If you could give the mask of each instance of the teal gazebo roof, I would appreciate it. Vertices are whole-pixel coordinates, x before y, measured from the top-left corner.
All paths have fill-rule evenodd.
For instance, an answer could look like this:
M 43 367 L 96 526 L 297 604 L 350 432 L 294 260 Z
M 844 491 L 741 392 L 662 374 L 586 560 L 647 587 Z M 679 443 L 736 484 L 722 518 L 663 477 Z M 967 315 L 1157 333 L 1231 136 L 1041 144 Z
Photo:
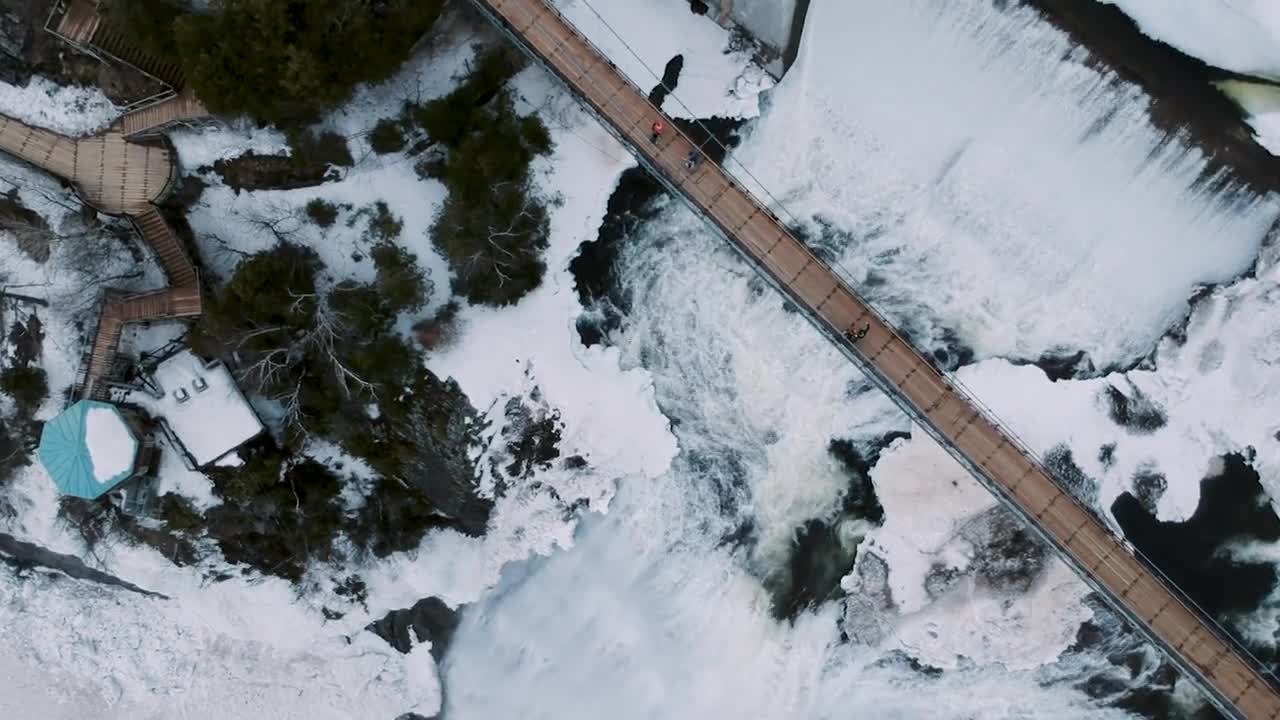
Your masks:
M 94 500 L 131 476 L 138 445 L 137 440 L 116 407 L 102 402 L 82 400 L 67 408 L 44 426 L 38 451 L 39 459 L 63 494 Z

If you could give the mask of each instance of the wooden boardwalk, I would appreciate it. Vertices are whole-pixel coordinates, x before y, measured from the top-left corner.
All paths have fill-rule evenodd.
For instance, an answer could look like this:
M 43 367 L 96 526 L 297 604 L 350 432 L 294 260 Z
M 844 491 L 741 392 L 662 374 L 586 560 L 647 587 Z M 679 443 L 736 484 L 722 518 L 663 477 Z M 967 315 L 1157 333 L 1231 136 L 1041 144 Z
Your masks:
M 684 164 L 690 152 L 702 152 L 648 101 L 645 92 L 631 82 L 545 0 L 473 0 L 477 7 L 577 94 L 653 173 L 698 210 L 782 292 L 807 311 L 814 324 L 853 357 L 894 401 L 1012 510 L 1032 526 L 1092 586 L 1203 688 L 1212 702 L 1231 717 L 1280 719 L 1280 696 L 1241 649 L 1151 565 L 1139 557 L 1053 479 L 1037 457 L 982 409 L 982 405 L 929 362 L 829 267 L 788 231 L 773 214 L 705 155 L 696 171 L 688 172 Z M 669 129 L 654 143 L 650 141 L 651 125 L 662 117 Z
M 178 286 L 193 284 L 196 280 L 196 268 L 186 249 L 174 230 L 154 206 L 148 206 L 131 215 L 130 219 L 146 244 L 156 253 L 157 259 L 165 273 L 170 285 Z
M 165 196 L 171 188 L 176 170 L 170 151 L 164 146 L 131 142 L 117 131 L 84 138 L 72 138 L 41 128 L 37 128 L 10 117 L 0 116 L 0 150 L 71 182 L 86 203 L 107 214 L 126 214 L 144 209 Z
M 80 398 L 105 400 L 109 393 L 109 386 L 101 381 L 113 374 L 121 334 L 128 323 L 194 317 L 202 313 L 202 297 L 200 285 L 193 272 L 193 281 L 186 285 L 169 287 L 155 291 L 126 296 L 115 292 L 108 292 L 101 307 L 98 324 L 88 354 L 82 365 L 83 376 L 79 381 L 76 394 Z
M 188 90 L 152 104 L 130 111 L 114 123 L 112 129 L 120 131 L 125 137 L 136 137 L 156 133 L 172 125 L 208 117 L 210 112 Z
M 101 19 L 96 2 L 89 0 L 63 0 L 65 4 L 65 9 L 55 29 L 55 33 L 73 43 L 86 44 L 93 38 L 101 23 Z
M 133 295 L 115 291 L 104 292 L 97 328 L 84 360 L 76 394 L 80 397 L 105 398 L 110 388 L 103 380 L 113 374 L 121 332 L 128 323 L 199 316 L 202 311 L 202 295 L 198 269 L 180 239 L 155 206 L 172 188 L 178 168 L 168 147 L 154 142 L 136 142 L 129 138 L 155 133 L 178 121 L 208 116 L 207 110 L 189 93 L 177 92 L 124 115 L 106 132 L 90 137 L 72 138 L 0 115 L 0 150 L 70 182 L 84 202 L 102 212 L 127 216 L 164 271 L 170 287 Z M 175 65 L 161 63 L 131 49 L 100 20 L 97 3 L 90 0 L 63 0 L 54 32 L 70 42 L 127 62 L 179 89 L 183 79 Z
M 55 7 L 56 24 L 50 28 L 54 34 L 92 54 L 126 64 L 167 85 L 177 93 L 185 84 L 185 77 L 179 64 L 171 60 L 154 56 L 131 45 L 124 36 L 104 21 L 97 0 L 56 0 L 62 4 L 60 15 Z

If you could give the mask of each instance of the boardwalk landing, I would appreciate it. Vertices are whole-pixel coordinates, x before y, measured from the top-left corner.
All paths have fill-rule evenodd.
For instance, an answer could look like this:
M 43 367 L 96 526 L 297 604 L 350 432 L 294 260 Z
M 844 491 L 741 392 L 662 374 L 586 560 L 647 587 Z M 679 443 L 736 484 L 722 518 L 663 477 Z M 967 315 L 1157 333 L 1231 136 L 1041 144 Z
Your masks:
M 76 390 L 79 397 L 103 398 L 109 388 L 99 380 L 112 374 L 121 331 L 126 323 L 168 318 L 189 317 L 201 314 L 202 302 L 198 272 L 178 237 L 152 204 L 169 192 L 177 169 L 168 149 L 158 145 L 133 143 L 116 130 L 89 138 L 72 138 L 31 126 L 9 117 L 0 116 L 0 150 L 73 183 L 84 201 L 102 212 L 127 215 L 149 247 L 155 252 L 169 282 L 169 288 L 132 296 L 115 292 L 106 293 L 92 345 L 83 363 L 83 375 Z
M 120 132 L 108 132 L 94 137 L 72 138 L 31 126 L 9 117 L 0 116 L 0 150 L 73 183 L 84 201 L 97 209 L 110 214 L 123 214 L 144 210 L 169 191 L 176 169 L 170 151 L 163 146 L 130 142 Z
M 926 360 L 821 260 L 786 230 L 773 214 L 706 157 L 692 174 L 684 168 L 685 159 L 695 147 L 686 136 L 670 131 L 652 144 L 649 127 L 662 115 L 618 69 L 544 0 L 473 0 L 480 10 L 577 93 L 650 170 L 717 227 L 781 292 L 806 309 L 815 325 L 848 353 L 893 400 L 991 491 L 1046 539 L 1076 571 L 1191 677 L 1198 680 L 1213 703 L 1230 716 L 1253 719 L 1280 719 L 1280 696 L 1240 649 L 1154 568 L 1137 556 L 1074 498 L 1062 490 L 1033 454 L 994 421 L 978 402 Z
M 202 293 L 198 270 L 179 238 L 153 205 L 171 191 L 178 170 L 169 148 L 161 144 L 133 141 L 140 136 L 153 134 L 174 123 L 209 116 L 207 111 L 190 92 L 182 91 L 183 77 L 176 65 L 159 61 L 129 47 L 126 42 L 103 23 L 97 0 L 57 0 L 51 10 L 57 26 L 45 28 L 75 46 L 125 62 L 171 86 L 169 91 L 119 118 L 108 131 L 92 137 L 72 138 L 0 115 L 0 150 L 72 183 L 85 203 L 105 213 L 126 216 L 157 257 L 170 286 L 165 289 L 132 295 L 113 290 L 105 291 L 95 336 L 83 360 L 75 395 L 81 398 L 105 399 L 110 387 L 103 380 L 112 376 L 120 337 L 126 323 L 196 316 L 202 313 Z
M 128 138 L 156 132 L 171 124 L 208 117 L 208 111 L 185 86 L 185 78 L 181 69 L 175 62 L 152 56 L 129 45 L 124 36 L 114 30 L 105 23 L 97 0 L 56 0 L 47 29 L 74 47 L 101 59 L 105 57 L 130 66 L 166 85 L 168 89 L 163 93 L 134 106 L 111 127 Z

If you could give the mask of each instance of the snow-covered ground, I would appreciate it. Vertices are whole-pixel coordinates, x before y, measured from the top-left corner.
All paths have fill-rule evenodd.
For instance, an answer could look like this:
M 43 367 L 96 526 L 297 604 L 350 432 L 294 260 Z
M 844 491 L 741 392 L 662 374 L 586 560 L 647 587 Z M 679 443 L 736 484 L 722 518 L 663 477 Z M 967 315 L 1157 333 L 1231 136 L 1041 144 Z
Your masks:
M 342 622 L 327 620 L 320 610 L 332 594 L 298 595 L 298 589 L 277 578 L 246 577 L 214 582 L 207 579 L 228 569 L 217 565 L 179 568 L 150 548 L 111 541 L 87 550 L 80 538 L 57 518 L 57 493 L 38 463 L 21 470 L 4 492 L 15 513 L 0 520 L 0 530 L 59 552 L 82 556 L 87 563 L 168 598 L 151 598 L 37 572 L 21 577 L 0 569 L 0 634 L 18 665 L 4 664 L 5 708 L 21 708 L 13 717 L 245 717 L 395 717 L 404 712 L 435 713 L 441 699 L 433 661 L 426 644 L 405 656 L 362 628 L 392 605 L 355 606 Z M 0 282 L 14 291 L 49 299 L 49 309 L 39 311 L 46 337 L 40 364 L 49 374 L 50 398 L 38 415 L 47 419 L 59 410 L 64 391 L 73 381 L 101 285 L 138 289 L 161 286 L 163 276 L 151 262 L 139 266 L 125 245 L 96 234 L 84 235 L 76 201 L 52 179 L 0 157 L 0 179 L 68 239 L 52 243 L 50 260 L 40 264 L 22 252 L 11 234 L 0 234 Z M 424 232 L 443 194 L 437 184 L 421 182 L 404 156 L 372 157 L 361 135 L 380 117 L 397 113 L 402 99 L 429 77 L 436 95 L 449 91 L 452 75 L 471 56 L 470 48 L 460 45 L 411 62 L 400 77 L 370 93 L 385 93 L 378 103 L 363 94 L 331 119 L 332 126 L 352 136 L 353 153 L 361 160 L 342 181 L 317 189 L 337 201 L 361 207 L 383 199 L 404 221 L 404 238 L 436 281 L 435 302 L 447 292 L 447 275 Z M 268 247 L 275 237 L 262 223 L 274 223 L 278 232 L 309 232 L 300 209 L 315 193 L 245 193 L 240 196 L 214 182 L 190 216 L 212 275 L 228 274 L 241 254 Z M 111 116 L 88 113 L 80 93 L 46 90 L 38 82 L 28 89 L 0 88 L 4 111 L 69 134 L 102 126 Z M 174 140 L 187 171 L 248 150 L 275 152 L 283 141 L 278 133 L 236 125 L 177 133 Z M 327 244 L 316 233 L 299 237 L 316 245 L 335 277 L 371 277 L 371 263 L 352 260 L 362 228 L 339 225 Z M 216 504 L 207 478 L 184 468 L 173 448 L 164 448 L 159 491 L 180 492 L 201 508 Z M 156 349 L 180 334 L 180 327 L 160 326 L 131 331 L 125 341 L 134 352 Z M 37 677 L 19 668 L 39 668 Z
M 1097 0 L 1117 7 L 1136 21 L 1143 32 L 1209 64 L 1239 73 L 1280 80 L 1280 6 L 1271 0 Z
M 1134 20 L 1144 34 L 1168 44 L 1211 65 L 1238 73 L 1280 82 L 1280 5 L 1270 0 L 1097 0 L 1117 7 Z M 1220 87 L 1244 109 L 1260 143 L 1273 154 L 1280 155 L 1280 103 L 1275 86 L 1229 81 Z
M 1274 155 L 1280 156 L 1280 88 L 1273 85 L 1235 81 L 1226 81 L 1218 84 L 1219 89 L 1235 101 L 1248 115 L 1247 120 L 1253 129 L 1258 142 Z
M 0 82 L 0 108 L 5 114 L 35 126 L 42 127 L 71 136 L 87 135 L 103 129 L 119 115 L 119 109 L 97 88 L 60 86 L 41 76 L 34 76 L 26 86 L 15 86 Z
M 309 597 L 299 599 L 285 581 L 260 578 L 208 584 L 202 577 L 223 568 L 176 568 L 150 549 L 119 544 L 100 545 L 87 558 L 91 564 L 172 599 L 146 599 L 76 582 L 48 582 L 0 576 L 0 611 L 12 618 L 27 611 L 27 593 L 46 594 L 43 613 L 11 631 L 12 642 L 29 648 L 27 663 L 51 665 L 59 675 L 51 685 L 15 675 L 11 685 L 43 693 L 47 687 L 64 688 L 57 712 L 82 715 L 91 709 L 104 717 L 194 716 L 216 696 L 226 718 L 281 711 L 285 717 L 392 717 L 409 710 L 431 715 L 440 701 L 433 660 L 424 647 L 405 658 L 362 628 L 370 619 L 434 593 L 453 603 L 472 602 L 497 581 L 502 565 L 570 543 L 580 504 L 604 511 L 620 478 L 643 480 L 666 469 L 677 448 L 645 372 L 620 369 L 617 350 L 582 348 L 573 329 L 578 300 L 566 266 L 580 243 L 594 236 L 614 179 L 633 162 L 628 154 L 541 71 L 528 71 L 517 80 L 522 112 L 539 111 L 552 130 L 557 153 L 538 167 L 544 191 L 556 199 L 546 283 L 517 306 L 503 311 L 463 309 L 463 337 L 430 360 L 437 373 L 456 376 L 476 406 L 500 423 L 506 399 L 537 394 L 563 423 L 560 450 L 587 459 L 587 469 L 557 467 L 511 489 L 500 499 L 486 538 L 468 538 L 450 530 L 431 534 L 420 549 L 366 568 L 332 568 L 363 573 L 370 589 L 366 607 L 344 602 L 342 621 L 327 621 L 319 609 L 336 598 L 321 571 Z M 358 260 L 363 226 L 340 221 L 323 236 L 300 211 L 312 197 L 360 208 L 382 200 L 404 223 L 400 240 L 414 251 L 435 285 L 425 315 L 448 297 L 448 271 L 426 232 L 445 194 L 438 182 L 420 180 L 405 154 L 373 155 L 363 137 L 378 119 L 396 114 L 403 99 L 425 100 L 446 93 L 473 55 L 469 36 L 417 59 L 386 84 L 364 90 L 327 120 L 328 127 L 348 137 L 356 163 L 339 181 L 297 191 L 236 193 L 207 173 L 208 186 L 188 216 L 210 274 L 227 278 L 241 256 L 271 246 L 279 232 L 317 247 L 332 280 L 372 277 L 371 262 Z M 2 530 L 60 552 L 83 555 L 83 543 L 56 519 L 57 497 L 42 467 L 24 468 L 7 494 L 20 512 Z M 173 139 L 186 172 L 247 151 L 275 153 L 284 147 L 280 134 L 237 124 L 176 132 Z M 42 362 L 50 371 L 51 394 L 56 398 L 72 380 L 82 340 L 62 327 L 69 322 L 61 293 L 48 293 L 54 301 L 45 323 L 50 335 Z M 200 508 L 215 504 L 207 478 L 185 469 L 170 448 L 162 468 L 161 491 L 179 491 Z M 177 336 L 171 327 L 130 332 L 132 351 L 152 350 Z M 14 279 L 35 280 L 50 269 L 22 263 L 10 237 L 4 237 Z M 26 196 L 53 181 L 19 182 L 29 171 L 15 164 L 13 184 Z M 362 472 L 335 449 L 316 446 L 308 453 Z M 78 618 L 75 637 L 50 631 L 49 626 L 74 613 Z M 728 88 L 745 68 L 725 63 L 718 81 Z M 309 682 L 316 685 L 285 700 L 283 695 Z M 57 277 L 51 283 L 70 288 L 77 278 Z M 46 404 L 44 417 L 58 411 L 57 400 Z M 57 120 L 57 103 L 41 112 Z M 80 314 L 91 317 L 92 303 L 84 302 Z M 121 246 L 121 267 L 130 266 Z M 66 133 L 74 126 L 52 124 Z
M 660 84 L 666 63 L 677 55 L 684 55 L 685 63 L 679 78 L 678 92 L 667 98 L 661 109 L 673 117 L 704 118 L 716 115 L 751 119 L 759 114 L 757 94 L 773 84 L 762 68 L 752 65 L 749 47 L 731 51 L 726 31 L 706 18 L 692 19 L 687 0 L 646 0 L 642 2 L 618 2 L 614 0 L 555 0 L 554 4 L 639 87 L 646 91 Z M 642 32 L 647 28 L 655 28 L 654 32 Z
M 6 646 L 6 657 L 19 665 L 0 676 L 5 685 L 4 700 L 15 710 L 6 717 L 72 718 L 77 717 L 169 719 L 174 718 L 281 718 L 343 719 L 355 717 L 392 718 L 408 710 L 432 713 L 439 697 L 429 653 L 417 648 L 406 658 L 371 633 L 353 633 L 349 638 L 333 632 L 317 638 L 318 627 L 299 613 L 289 588 L 256 588 L 234 581 L 191 590 L 175 601 L 156 599 L 36 572 L 17 579 L 8 568 L 0 568 L 0 638 Z
M 1054 559 L 1023 593 L 998 592 L 966 578 L 936 599 L 924 591 L 932 567 L 966 573 L 976 551 L 970 529 L 990 514 L 995 501 L 921 433 L 888 449 L 872 473 L 887 519 L 862 548 L 888 564 L 888 631 L 870 645 L 841 645 L 831 605 L 780 627 L 754 577 L 785 559 L 789 531 L 808 518 L 831 516 L 844 486 L 824 449 L 831 436 L 864 441 L 907 425 L 877 394 L 861 392 L 858 374 L 774 297 L 683 208 L 673 205 L 627 245 L 618 274 L 632 309 L 615 339 L 625 361 L 653 372 L 659 407 L 674 420 L 681 451 L 669 471 L 647 483 L 624 482 L 607 518 L 589 520 L 570 551 L 508 571 L 501 586 L 466 616 L 444 672 L 451 718 L 650 716 L 681 712 L 748 717 L 824 717 L 852 707 L 874 707 L 884 717 L 1097 717 L 1121 713 L 1094 706 L 1072 685 L 1092 671 L 1070 660 L 1052 664 L 1091 613 L 1080 601 L 1088 590 Z M 1100 484 L 1100 506 L 1130 485 L 1132 471 L 1154 456 L 1170 477 L 1161 515 L 1181 518 L 1195 506 L 1200 478 L 1214 453 L 1241 447 L 1270 432 L 1267 419 L 1224 416 L 1240 404 L 1268 407 L 1249 396 L 1271 365 L 1226 359 L 1258 356 L 1252 335 L 1269 332 L 1262 322 L 1243 323 L 1239 342 L 1222 337 L 1223 369 L 1200 374 L 1199 349 L 1215 343 L 1217 295 L 1198 307 L 1185 348 L 1162 344 L 1154 369 L 1096 380 L 1049 382 L 1041 371 L 996 358 L 1086 349 L 1099 364 L 1128 364 L 1147 354 L 1187 309 L 1186 299 L 1199 283 L 1230 280 L 1250 267 L 1278 210 L 1272 200 L 1205 194 L 1198 154 L 1162 139 L 1143 117 L 1143 97 L 1084 66 L 1062 35 L 1023 11 L 998 12 L 985 2 L 851 4 L 828 0 L 814 3 L 799 63 L 783 81 L 737 158 L 799 217 L 818 216 L 845 236 L 828 242 L 850 275 L 877 291 L 891 314 L 937 337 L 948 328 L 990 359 L 960 375 L 1038 449 L 1065 443 Z M 1135 435 L 1108 420 L 1097 393 L 1109 381 L 1127 393 L 1129 380 L 1166 406 L 1168 426 L 1151 436 Z M 949 671 L 934 680 L 886 660 L 894 650 Z M 1105 473 L 1093 460 L 1109 441 L 1117 444 L 1113 469 Z M 754 542 L 739 552 L 726 540 L 745 527 Z M 641 57 L 654 56 L 638 31 L 626 35 Z M 511 692 L 490 692 L 495 674 Z M 1225 413 L 1204 413 L 1208 397 Z M 1218 291 L 1240 293 L 1254 280 Z M 849 590 L 870 592 L 850 577 Z
M 430 716 L 443 697 L 427 646 L 404 657 L 361 628 L 372 618 L 428 595 L 470 604 L 442 672 L 450 718 L 831 717 L 870 707 L 878 717 L 1126 717 L 1096 704 L 1078 687 L 1102 660 L 1057 659 L 1088 616 L 1083 585 L 1052 559 L 1022 593 L 984 586 L 971 571 L 994 501 L 921 433 L 889 446 L 872 472 L 886 524 L 839 528 L 868 537 L 845 589 L 871 597 L 876 562 L 891 605 L 861 614 L 829 602 L 789 623 L 774 620 L 760 579 L 786 565 L 795 527 L 813 518 L 835 521 L 849 479 L 827 451 L 829 439 L 846 438 L 862 449 L 911 424 L 687 210 L 673 201 L 625 243 L 615 273 L 632 306 L 610 347 L 583 348 L 574 329 L 579 306 L 567 265 L 581 242 L 594 239 L 612 186 L 633 160 L 538 69 L 518 76 L 522 111 L 538 111 L 551 128 L 556 152 L 538 166 L 540 187 L 555 198 L 546 283 L 511 309 L 463 309 L 458 343 L 428 359 L 495 422 L 509 398 L 542 403 L 561 415 L 561 456 L 582 455 L 587 468 L 554 467 L 514 484 L 498 500 L 485 538 L 432 532 L 419 549 L 358 569 L 369 586 L 368 605 L 326 622 L 318 608 L 334 598 L 320 568 L 303 598 L 283 581 L 250 577 L 211 583 L 145 549 L 109 543 L 85 561 L 172 599 L 150 598 L 70 580 L 0 573 L 0 637 L 23 662 L 0 664 L 0 707 L 58 717 L 234 717 L 392 717 L 410 709 Z M 1181 518 L 1195 505 L 1199 478 L 1213 454 L 1255 443 L 1262 468 L 1277 464 L 1266 408 L 1276 405 L 1275 263 L 1261 262 L 1257 278 L 1222 287 L 1195 309 L 1185 346 L 1161 343 L 1151 368 L 1092 380 L 1048 382 L 1040 371 L 999 358 L 1084 349 L 1101 365 L 1128 363 L 1151 352 L 1198 282 L 1228 281 L 1251 264 L 1278 209 L 1273 201 L 1210 195 L 1194 184 L 1202 162 L 1176 143 L 1162 144 L 1142 116 L 1142 98 L 1082 66 L 1059 34 L 1023 11 L 998 11 L 987 1 L 866 3 L 814 0 L 799 63 L 762 104 L 760 71 L 727 49 L 728 34 L 678 0 L 564 0 L 561 7 L 644 88 L 676 52 L 686 59 L 671 112 L 760 118 L 736 157 L 817 236 L 821 217 L 843 268 L 874 291 L 889 313 L 936 342 L 951 330 L 983 360 L 959 375 L 1038 449 L 1066 442 L 1107 504 L 1149 460 L 1169 477 L 1161 515 Z M 349 139 L 357 162 L 338 182 L 292 192 L 235 192 L 212 180 L 190 218 L 212 271 L 226 275 L 240 254 L 269 246 L 275 229 L 316 245 L 334 278 L 370 276 L 372 264 L 353 260 L 361 234 L 340 221 L 324 238 L 298 212 L 314 196 L 361 206 L 383 199 L 405 221 L 403 237 L 436 283 L 429 310 L 446 299 L 448 273 L 425 233 L 445 191 L 414 174 L 410 158 L 369 153 L 362 134 L 406 98 L 442 95 L 472 52 L 461 44 L 415 60 L 395 80 L 363 92 L 326 122 Z M 7 492 L 20 513 L 0 529 L 61 552 L 83 553 L 82 544 L 56 521 L 54 491 L 37 466 L 22 473 Z M 179 133 L 173 138 L 187 171 L 252 148 L 267 153 L 283 146 L 279 134 L 236 126 Z M 1168 425 L 1147 436 L 1111 424 L 1097 395 L 1106 383 L 1137 387 L 1166 409 Z M 81 344 L 68 311 L 48 316 L 45 358 L 53 394 L 71 382 Z M 3 235 L 4 273 L 54 283 L 67 299 L 76 280 L 25 260 Z M 211 505 L 208 482 L 178 466 L 165 468 L 165 486 Z M 962 580 L 938 596 L 924 590 L 932 568 L 954 568 Z M 840 628 L 872 619 L 888 631 L 845 643 Z M 59 192 L 55 184 L 23 176 L 22 195 Z M 1099 446 L 1115 442 L 1111 468 L 1094 463 Z M 630 57 L 608 27 L 619 28 L 644 62 Z M 935 676 L 912 669 L 903 656 L 946 670 Z M 313 446 L 313 457 L 339 458 L 335 448 Z

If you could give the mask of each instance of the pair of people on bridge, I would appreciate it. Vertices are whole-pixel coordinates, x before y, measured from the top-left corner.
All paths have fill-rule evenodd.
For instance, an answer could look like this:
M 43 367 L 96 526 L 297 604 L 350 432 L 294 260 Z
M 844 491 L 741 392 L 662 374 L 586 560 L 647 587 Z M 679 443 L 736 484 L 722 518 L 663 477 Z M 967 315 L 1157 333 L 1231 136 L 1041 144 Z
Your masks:
M 687 170 L 691 172 L 697 167 L 701 159 L 701 153 L 695 148 L 688 153 L 685 164 Z M 656 144 L 661 136 L 665 129 L 665 122 L 660 119 L 655 121 L 651 127 L 651 143 Z
M 856 329 L 850 328 L 845 330 L 844 335 L 849 341 L 854 342 L 860 341 L 862 339 L 868 334 L 870 327 L 870 322 L 865 322 L 861 327 Z

